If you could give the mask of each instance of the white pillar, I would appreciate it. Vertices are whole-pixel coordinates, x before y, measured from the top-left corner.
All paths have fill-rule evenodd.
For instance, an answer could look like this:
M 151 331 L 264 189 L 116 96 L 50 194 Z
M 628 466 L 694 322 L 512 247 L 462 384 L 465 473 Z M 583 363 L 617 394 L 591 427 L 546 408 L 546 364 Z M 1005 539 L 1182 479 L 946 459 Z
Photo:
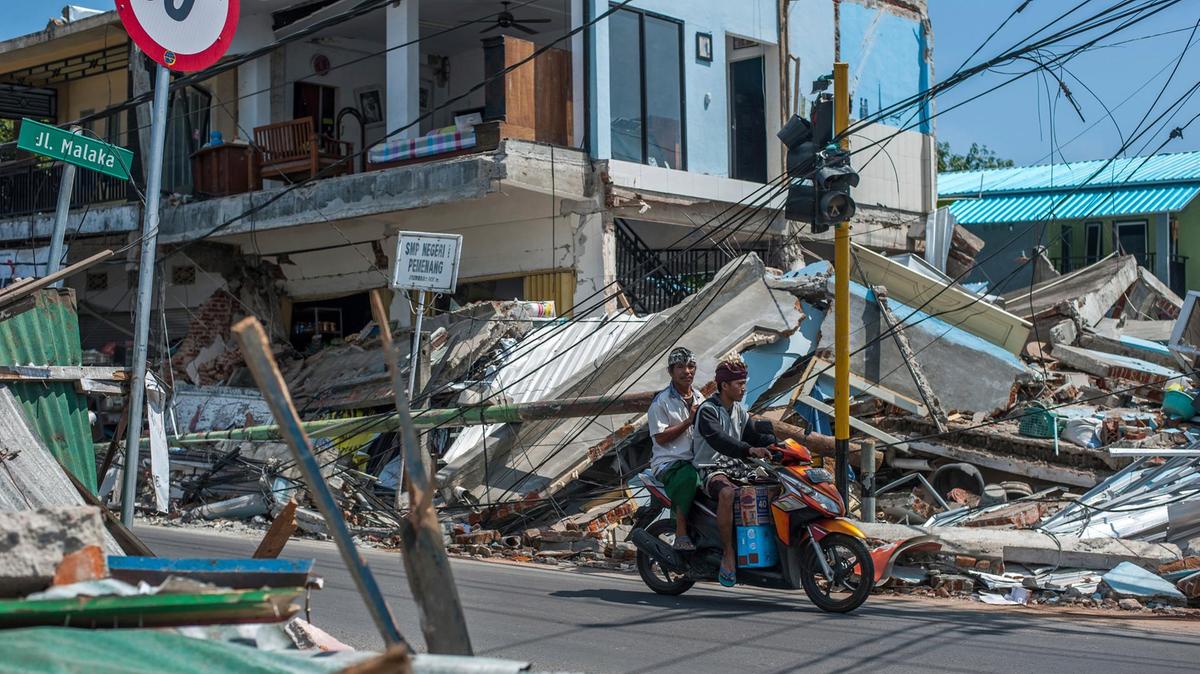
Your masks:
M 271 124 L 271 103 L 272 93 L 270 89 L 271 57 L 267 55 L 247 62 L 238 67 L 238 116 L 239 134 L 252 134 L 255 127 Z
M 1155 230 L 1155 263 L 1153 272 L 1158 279 L 1169 286 L 1170 282 L 1170 255 L 1171 251 L 1170 220 L 1169 213 L 1164 212 L 1155 214 L 1154 226 Z
M 572 63 L 572 81 L 573 117 L 572 138 L 574 147 L 582 147 L 587 127 L 587 111 L 585 103 L 585 71 L 587 60 L 584 46 L 585 40 L 583 31 L 572 37 L 571 43 Z M 575 29 L 584 24 L 584 0 L 571 0 L 571 28 Z
M 609 159 L 611 155 L 611 113 L 609 93 L 610 88 L 609 33 L 608 20 L 604 19 L 596 23 L 590 30 L 592 56 L 589 87 L 590 91 L 591 120 L 588 126 L 591 130 L 591 147 L 593 157 L 597 159 Z M 585 0 L 591 4 L 591 13 L 588 17 L 593 19 L 609 10 L 609 3 L 605 0 Z
M 386 61 L 387 82 L 386 87 L 386 129 L 389 134 L 415 120 L 419 115 L 420 44 L 413 45 L 387 52 Z M 419 0 L 401 0 L 386 7 L 386 46 L 390 49 L 395 46 L 415 41 L 419 38 Z M 416 125 L 394 137 L 414 137 L 420 135 L 419 125 Z

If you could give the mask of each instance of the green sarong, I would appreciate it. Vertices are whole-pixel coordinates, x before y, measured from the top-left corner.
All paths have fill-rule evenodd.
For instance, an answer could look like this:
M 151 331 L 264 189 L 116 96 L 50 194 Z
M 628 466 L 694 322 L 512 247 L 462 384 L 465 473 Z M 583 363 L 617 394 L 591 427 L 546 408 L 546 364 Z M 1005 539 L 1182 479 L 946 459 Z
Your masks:
M 689 512 L 700 484 L 698 472 L 692 463 L 688 461 L 678 461 L 669 465 L 660 475 L 660 480 L 665 486 L 667 495 L 671 499 L 673 512 L 685 514 Z

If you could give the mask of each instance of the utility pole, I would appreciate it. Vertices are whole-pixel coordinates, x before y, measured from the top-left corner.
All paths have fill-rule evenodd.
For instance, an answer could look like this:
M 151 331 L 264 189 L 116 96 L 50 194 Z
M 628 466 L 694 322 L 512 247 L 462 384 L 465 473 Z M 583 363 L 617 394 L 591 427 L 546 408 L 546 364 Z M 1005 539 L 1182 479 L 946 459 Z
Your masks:
M 137 487 L 138 457 L 143 418 L 150 315 L 152 310 L 154 273 L 158 232 L 162 172 L 170 79 L 170 71 L 160 63 L 156 70 L 150 152 L 146 176 L 146 197 L 139 269 L 132 368 L 128 403 L 129 413 L 122 493 L 122 523 L 126 526 L 133 526 Z
M 846 220 L 835 226 L 835 417 L 835 452 L 836 486 L 844 501 L 848 504 L 849 480 L 849 449 L 850 427 L 849 419 L 850 379 L 849 356 L 850 333 L 849 308 L 850 248 L 850 222 Z M 834 66 L 834 114 L 835 134 L 842 135 L 849 125 L 848 63 L 836 62 Z M 848 139 L 842 138 L 840 142 L 842 149 L 848 149 Z
M 46 276 L 51 275 L 61 269 L 66 228 L 69 214 L 74 182 L 77 168 L 73 163 L 64 163 L 57 202 L 55 220 L 48 257 Z M 80 134 L 83 128 L 74 126 L 69 130 L 74 134 Z M 62 279 L 54 283 L 53 287 L 62 288 Z

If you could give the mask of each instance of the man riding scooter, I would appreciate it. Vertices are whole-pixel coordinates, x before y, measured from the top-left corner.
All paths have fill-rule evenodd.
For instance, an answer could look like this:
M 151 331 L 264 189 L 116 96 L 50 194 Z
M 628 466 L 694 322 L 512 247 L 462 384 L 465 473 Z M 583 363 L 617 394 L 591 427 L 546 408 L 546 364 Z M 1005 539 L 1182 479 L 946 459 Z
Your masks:
M 693 462 L 699 473 L 703 492 L 718 503 L 717 517 L 719 532 L 723 546 L 723 555 L 718 578 L 721 585 L 732 588 L 736 583 L 736 547 L 734 539 L 733 509 L 737 486 L 736 481 L 745 480 L 755 468 L 744 460 L 749 457 L 771 459 L 771 449 L 777 441 L 769 422 L 761 420 L 752 421 L 742 402 L 745 395 L 748 372 L 746 365 L 739 357 L 721 361 L 716 370 L 717 392 L 700 404 L 695 416 L 695 427 L 692 438 Z
M 693 353 L 684 347 L 676 347 L 668 354 L 668 369 L 672 382 L 654 398 L 648 412 L 648 421 L 653 447 L 650 467 L 653 475 L 663 483 L 671 500 L 676 522 L 676 533 L 673 548 L 682 551 L 694 551 L 696 547 L 688 535 L 687 518 L 699 484 L 698 473 L 692 462 L 692 428 L 697 407 L 704 396 L 692 386 L 697 366 Z

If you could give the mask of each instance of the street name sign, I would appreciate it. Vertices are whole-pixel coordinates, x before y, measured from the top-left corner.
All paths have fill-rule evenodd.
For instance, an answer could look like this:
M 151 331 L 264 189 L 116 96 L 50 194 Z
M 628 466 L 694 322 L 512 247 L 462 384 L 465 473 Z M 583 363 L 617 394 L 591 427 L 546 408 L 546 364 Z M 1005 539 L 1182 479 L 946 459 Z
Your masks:
M 140 49 L 158 63 L 174 71 L 189 72 L 204 70 L 218 61 L 227 51 L 237 29 L 241 0 L 117 0 L 116 9 L 130 37 Z
M 439 293 L 452 293 L 456 290 L 461 254 L 462 235 L 415 232 L 399 232 L 396 261 L 392 285 L 395 289 L 428 291 Z
M 30 119 L 22 119 L 17 148 L 125 180 L 129 179 L 129 169 L 132 165 L 133 153 L 129 150 Z

